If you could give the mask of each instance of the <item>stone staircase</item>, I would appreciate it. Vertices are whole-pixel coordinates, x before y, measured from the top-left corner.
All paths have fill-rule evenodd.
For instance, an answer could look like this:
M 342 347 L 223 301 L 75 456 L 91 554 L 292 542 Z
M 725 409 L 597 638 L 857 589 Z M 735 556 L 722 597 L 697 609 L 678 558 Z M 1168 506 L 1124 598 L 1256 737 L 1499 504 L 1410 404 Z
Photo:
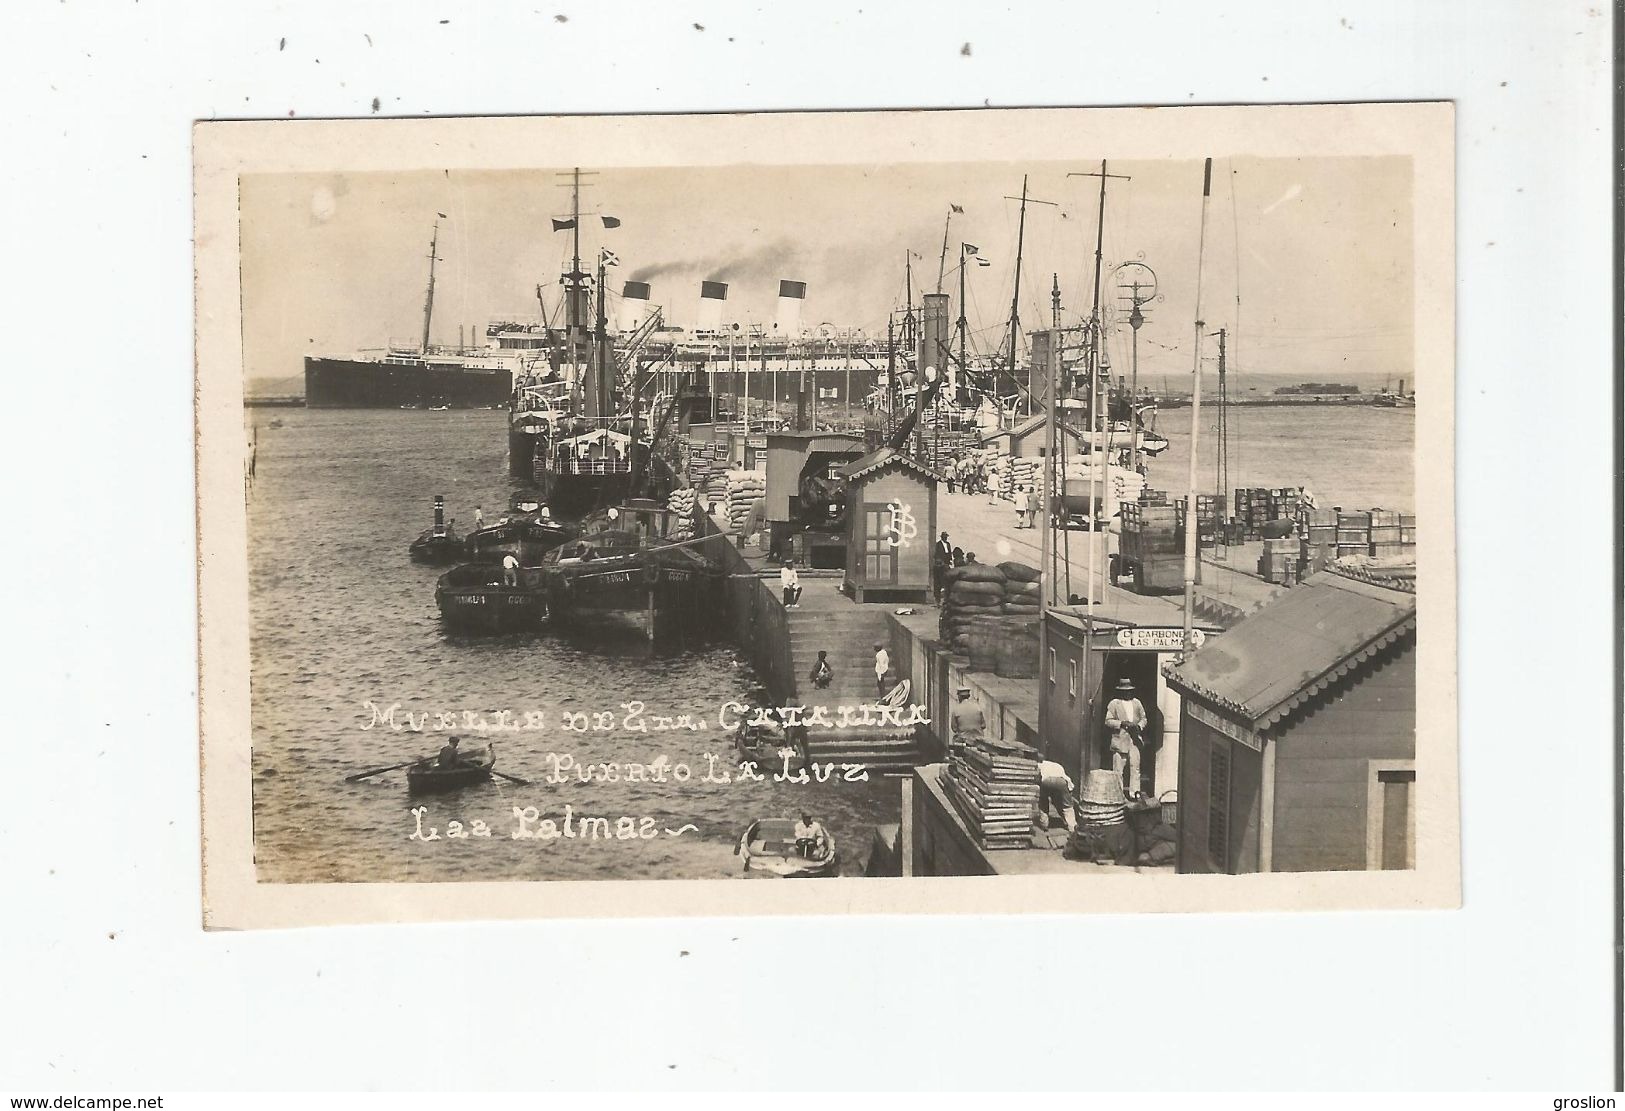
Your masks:
M 873 660 L 875 643 L 890 644 L 886 605 L 858 605 L 843 597 L 814 598 L 814 591 L 828 591 L 826 583 L 805 581 L 802 607 L 786 612 L 796 688 L 788 702 L 809 707 L 823 704 L 832 720 L 838 716 L 837 707 L 873 703 L 877 697 Z M 900 731 L 893 727 L 856 726 L 843 729 L 812 728 L 809 733 L 809 758 L 818 763 L 863 763 L 873 772 L 907 770 L 921 758 L 911 729 Z M 824 691 L 814 688 L 809 678 L 819 650 L 825 650 L 835 677 Z

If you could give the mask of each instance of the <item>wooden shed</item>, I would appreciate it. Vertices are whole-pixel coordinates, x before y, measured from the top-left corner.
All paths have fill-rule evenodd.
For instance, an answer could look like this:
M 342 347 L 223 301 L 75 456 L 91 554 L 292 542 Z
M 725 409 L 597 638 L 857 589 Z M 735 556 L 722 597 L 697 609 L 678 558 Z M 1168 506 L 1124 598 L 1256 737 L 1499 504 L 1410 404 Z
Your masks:
M 983 437 L 984 444 L 990 444 L 1014 458 L 1038 458 L 1044 456 L 1047 444 L 1047 415 L 1037 414 L 1010 429 L 991 433 Z M 1062 455 L 1074 455 L 1082 452 L 1080 434 L 1063 421 L 1061 426 L 1060 443 L 1057 450 Z
M 912 458 L 889 448 L 881 448 L 845 466 L 840 473 L 848 482 L 847 507 L 847 553 L 843 590 L 861 603 L 870 595 L 873 600 L 926 602 L 931 599 L 930 547 L 936 532 L 936 499 L 938 476 Z
M 1361 573 L 1328 568 L 1262 607 L 1166 673 L 1167 684 L 1182 694 L 1179 769 L 1179 871 L 1226 873 L 1414 868 L 1416 787 L 1416 626 L 1414 589 L 1410 583 L 1377 579 Z

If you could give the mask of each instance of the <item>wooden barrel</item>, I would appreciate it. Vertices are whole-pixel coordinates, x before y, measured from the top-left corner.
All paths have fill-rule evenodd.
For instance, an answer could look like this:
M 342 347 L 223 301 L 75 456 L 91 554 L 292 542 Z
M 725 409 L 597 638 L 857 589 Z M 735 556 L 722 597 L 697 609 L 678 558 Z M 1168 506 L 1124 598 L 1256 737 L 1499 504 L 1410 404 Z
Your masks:
M 969 635 L 968 653 L 969 657 L 968 669 L 973 672 L 995 672 L 997 662 L 997 633 L 998 619 L 991 617 L 978 617 L 972 619 Z
M 1006 617 L 999 623 L 997 639 L 995 673 L 1002 677 L 1023 679 L 1036 677 L 1039 673 L 1039 648 L 1038 621 Z

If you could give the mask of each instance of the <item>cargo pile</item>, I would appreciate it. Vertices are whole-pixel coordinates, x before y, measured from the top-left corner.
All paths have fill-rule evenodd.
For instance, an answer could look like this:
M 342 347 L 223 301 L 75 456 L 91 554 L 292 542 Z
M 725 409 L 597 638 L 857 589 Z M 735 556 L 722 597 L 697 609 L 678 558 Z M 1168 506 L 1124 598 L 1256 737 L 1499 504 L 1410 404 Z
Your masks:
M 695 488 L 706 488 L 714 473 L 720 470 L 727 457 L 727 445 L 710 440 L 695 441 L 685 438 L 682 446 L 686 460 L 686 468 L 689 481 Z
M 1003 598 L 1000 609 L 1002 615 L 1036 619 L 1040 611 L 1041 586 L 1042 574 L 1038 568 L 1012 561 L 997 564 L 998 570 L 1004 575 Z
M 950 756 L 942 783 L 949 798 L 981 848 L 988 850 L 1030 848 L 1031 828 L 1040 793 L 1039 755 L 1031 746 L 979 737 L 967 741 Z
M 1002 614 L 1005 600 L 1006 574 L 997 566 L 974 563 L 946 570 L 942 606 L 939 621 L 939 637 L 956 654 L 972 655 L 974 669 L 991 671 L 993 653 L 997 650 L 992 642 L 991 629 L 983 630 L 985 622 Z M 987 666 L 974 668 L 979 659 Z
M 1223 499 L 1217 495 L 1197 494 L 1197 498 L 1198 548 L 1210 548 L 1215 546 L 1222 529 Z M 1186 499 L 1174 501 L 1176 530 L 1183 536 Z
M 695 526 L 695 513 L 698 502 L 698 491 L 692 487 L 685 487 L 674 491 L 668 496 L 667 509 L 674 515 L 675 521 L 668 539 L 678 542 L 694 539 L 697 534 Z
M 726 473 L 724 492 L 724 513 L 731 529 L 737 532 L 745 525 L 754 506 L 759 502 L 765 502 L 765 476 L 753 471 L 733 470 Z
M 1296 520 L 1304 507 L 1301 488 L 1239 488 L 1234 491 L 1234 516 L 1240 540 L 1251 541 L 1262 539 L 1265 523 L 1281 520 Z

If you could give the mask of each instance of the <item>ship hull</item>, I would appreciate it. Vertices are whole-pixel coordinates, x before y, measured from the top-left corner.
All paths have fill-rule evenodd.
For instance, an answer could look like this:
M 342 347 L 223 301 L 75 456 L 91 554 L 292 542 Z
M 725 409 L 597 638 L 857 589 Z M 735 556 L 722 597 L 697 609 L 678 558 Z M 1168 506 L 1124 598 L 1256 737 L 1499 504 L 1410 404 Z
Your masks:
M 389 363 L 371 360 L 306 357 L 305 362 L 306 407 L 314 408 L 387 408 L 445 406 L 456 408 L 482 408 L 506 404 L 512 391 L 512 373 L 506 369 L 432 364 Z

